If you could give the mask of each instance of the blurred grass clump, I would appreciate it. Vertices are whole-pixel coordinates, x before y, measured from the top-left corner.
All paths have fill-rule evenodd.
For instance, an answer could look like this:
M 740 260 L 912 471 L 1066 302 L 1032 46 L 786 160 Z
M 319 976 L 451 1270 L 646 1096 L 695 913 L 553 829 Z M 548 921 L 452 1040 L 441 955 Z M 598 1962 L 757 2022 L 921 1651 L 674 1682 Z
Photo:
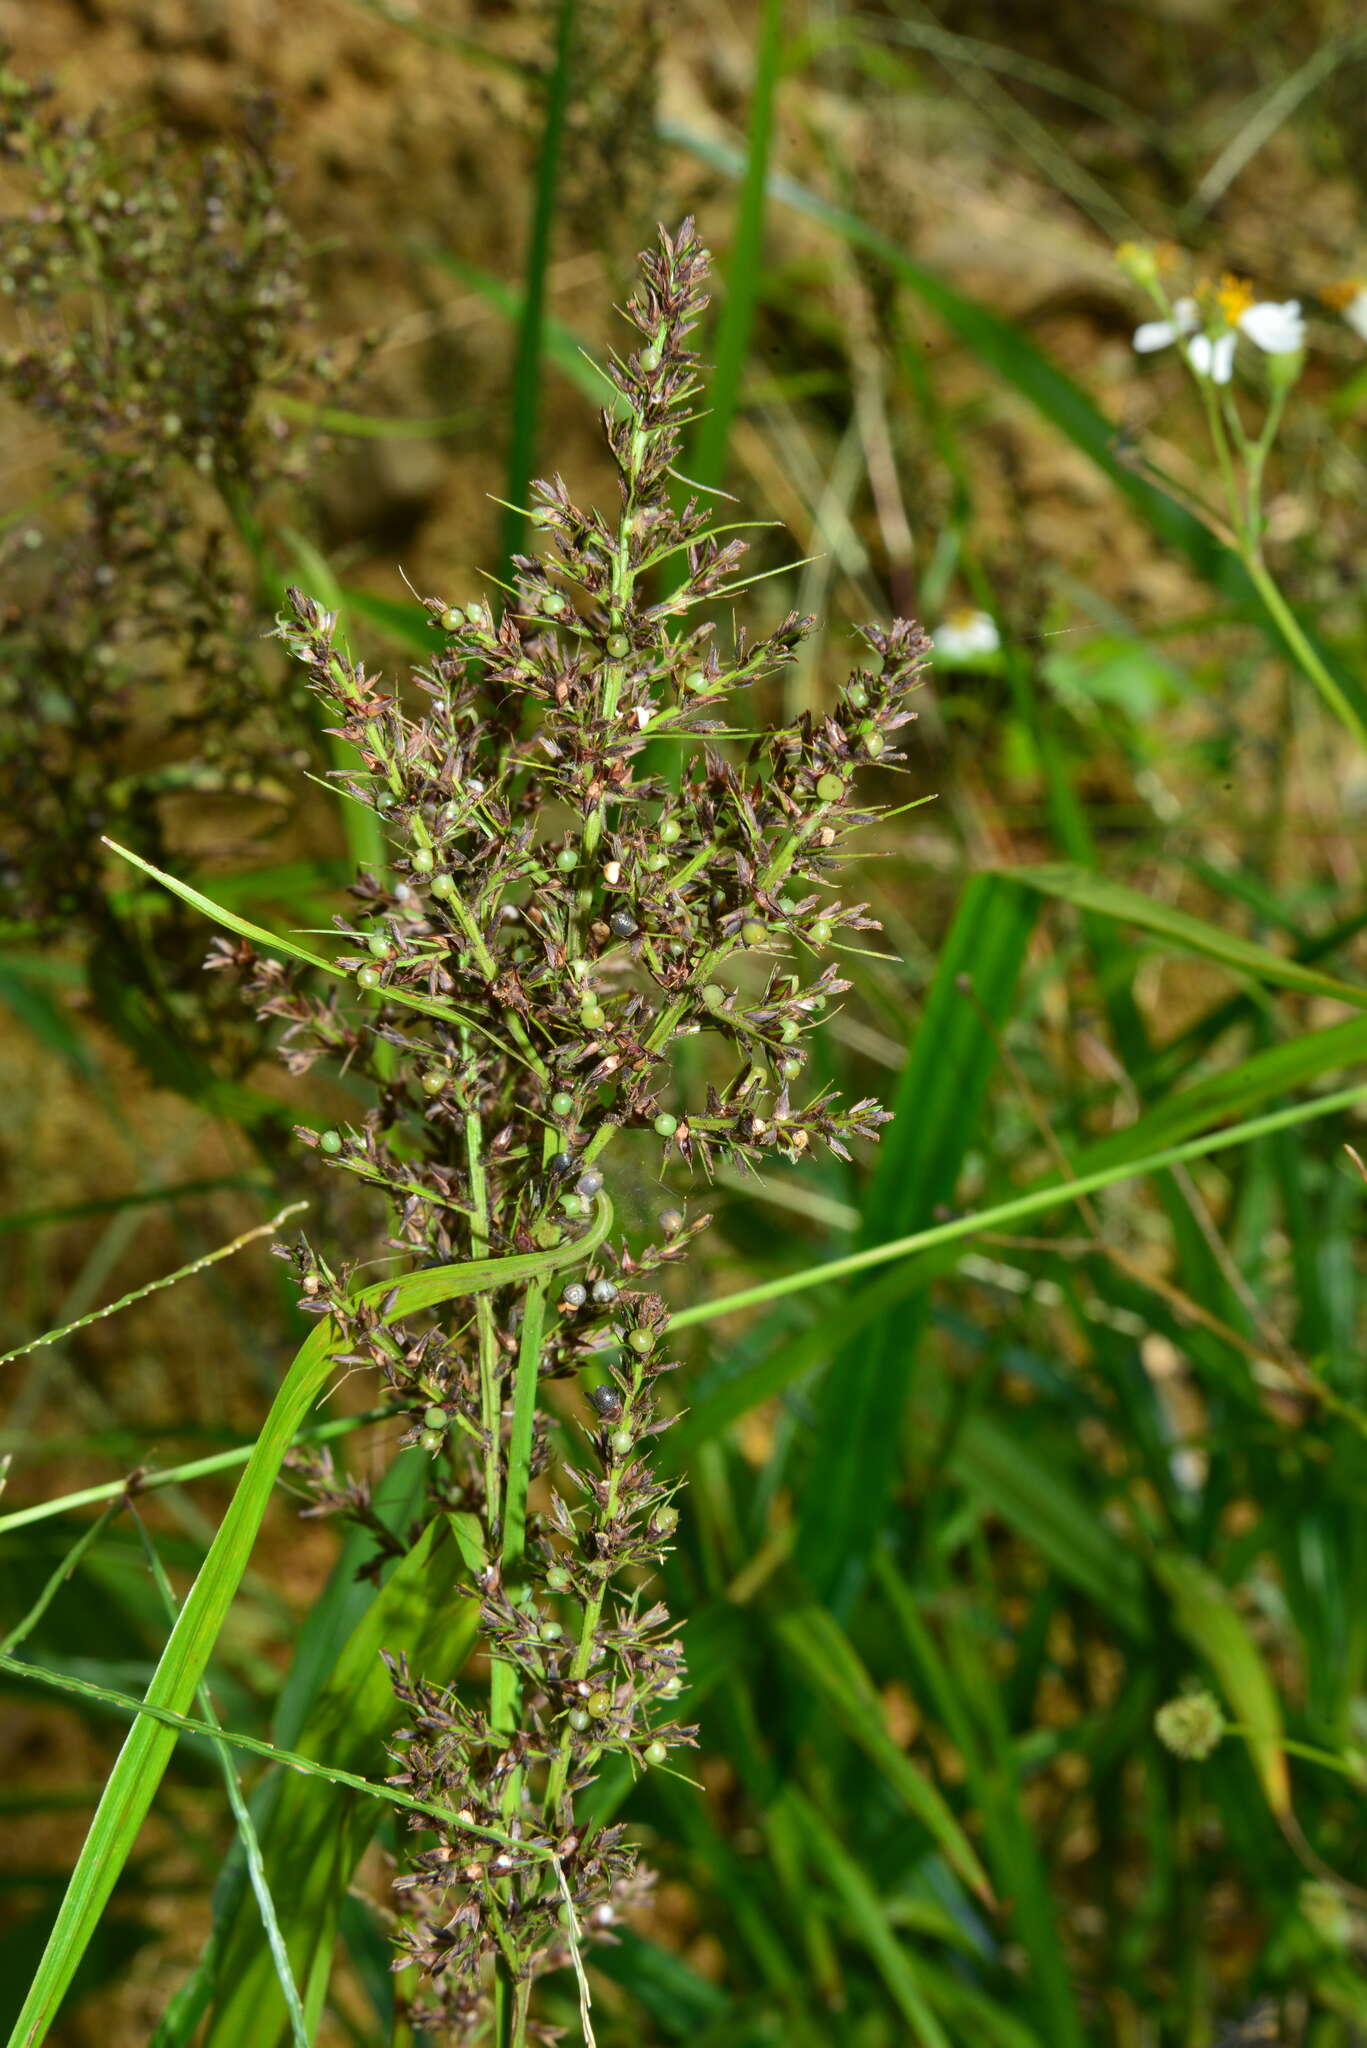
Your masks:
M 699 1780 L 604 1774 L 592 1818 L 624 1821 L 660 1878 L 647 1907 L 586 1958 L 598 2042 L 1171 2048 L 1262 2040 L 1339 2048 L 1367 2039 L 1367 1462 L 1362 1300 L 1364 656 L 1363 30 L 1336 10 L 847 5 L 353 4 L 58 4 L 11 19 L 3 88 L 1 372 L 9 459 L 0 511 L 5 1349 L 194 1265 L 306 1193 L 310 1232 L 385 1278 L 383 1219 L 363 1184 L 327 1194 L 289 1126 L 363 1121 L 359 1081 L 275 1078 L 266 1033 L 212 975 L 201 917 L 104 853 L 103 833 L 279 938 L 333 929 L 352 870 L 389 859 L 372 813 L 309 783 L 355 762 L 291 683 L 269 632 L 285 582 L 300 582 L 374 669 L 433 651 L 417 588 L 457 589 L 527 546 L 528 478 L 560 469 L 618 508 L 594 435 L 610 309 L 654 223 L 693 213 L 718 262 L 705 404 L 677 467 L 736 520 L 763 520 L 731 616 L 759 637 L 787 615 L 922 619 L 936 643 L 910 763 L 857 884 L 883 924 L 812 1059 L 816 1081 L 897 1111 L 877 1150 L 715 1177 L 715 1220 L 669 1304 L 688 1359 L 662 1465 L 690 1480 L 662 1591 L 684 1628 Z M 440 1595 L 462 1572 L 366 1377 L 312 1416 L 235 1594 L 205 1638 L 191 1729 L 140 1716 L 143 1747 L 175 1743 L 150 1819 L 108 1865 L 109 1911 L 63 1894 L 133 1706 L 171 1678 L 164 1648 L 304 1326 L 257 1247 L 3 1366 L 6 1908 L 0 2001 L 25 2042 L 414 2041 L 412 1980 L 390 1972 L 389 1867 L 400 1842 L 381 1651 L 459 1658 Z M 754 723 L 826 715 L 851 648 L 828 626 L 764 692 Z M 297 1514 L 320 1451 L 366 1514 L 341 1527 Z M 612 1195 L 631 1229 L 662 1200 L 655 1166 L 625 1155 Z M 545 1981 L 542 2019 L 587 2037 L 571 1968 Z

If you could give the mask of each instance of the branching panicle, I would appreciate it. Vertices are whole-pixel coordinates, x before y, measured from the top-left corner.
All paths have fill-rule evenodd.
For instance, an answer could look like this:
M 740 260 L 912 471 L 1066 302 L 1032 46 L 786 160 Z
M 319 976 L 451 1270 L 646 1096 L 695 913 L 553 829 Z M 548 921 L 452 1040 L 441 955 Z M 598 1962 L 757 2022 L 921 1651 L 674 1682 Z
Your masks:
M 246 967 L 261 1013 L 287 1022 L 285 1056 L 296 1071 L 323 1055 L 375 1078 L 374 1103 L 357 1127 L 300 1137 L 389 1198 L 394 1248 L 436 1264 L 568 1245 L 609 1196 L 607 1147 L 620 1131 L 650 1133 L 662 1156 L 708 1171 L 876 1136 L 885 1111 L 802 1088 L 809 1035 L 848 984 L 821 955 L 874 923 L 830 891 L 850 834 L 872 814 L 855 796 L 859 769 L 894 766 L 925 642 L 911 624 L 865 631 L 866 657 L 829 712 L 746 739 L 727 724 L 734 694 L 790 664 L 812 623 L 793 614 L 765 638 L 726 645 L 711 604 L 728 589 L 743 548 L 695 497 L 673 498 L 679 440 L 701 392 L 691 338 L 705 305 L 706 258 L 689 223 L 647 255 L 627 315 L 641 343 L 608 372 L 620 403 L 603 418 L 621 489 L 614 519 L 576 507 L 559 477 L 536 486 L 532 518 L 545 552 L 516 561 L 517 591 L 505 608 L 426 600 L 437 648 L 414 680 L 425 701 L 419 715 L 348 656 L 329 613 L 295 590 L 278 629 L 360 766 L 336 772 L 349 797 L 377 812 L 393 848 L 387 874 L 359 878 L 351 914 L 336 921 L 361 1001 L 352 1011 L 298 989 L 289 971 L 222 946 L 216 963 Z M 431 1460 L 433 1499 L 462 1511 L 463 1547 L 493 1677 L 483 1704 L 444 1674 L 394 1673 L 411 1724 L 400 1739 L 401 1782 L 454 1813 L 434 1844 L 429 1820 L 399 1880 L 403 1951 L 424 1977 L 420 2013 L 463 2040 L 480 2027 L 488 1965 L 503 1973 L 525 2029 L 529 1981 L 567 1960 L 566 1893 L 582 1939 L 608 1931 L 639 1884 L 629 1844 L 579 1821 L 575 1800 L 609 1754 L 658 1769 L 694 1732 L 671 1719 L 686 1682 L 680 1645 L 650 1589 L 679 1520 L 673 1485 L 654 1478 L 650 1452 L 668 1422 L 669 1316 L 650 1284 L 707 1220 L 665 1209 L 655 1245 L 602 1242 L 552 1295 L 541 1281 L 479 1297 L 449 1329 L 388 1324 L 301 1249 L 305 1305 L 337 1317 L 348 1363 L 373 1365 Z M 584 1388 L 577 1462 L 558 1461 L 537 1393 L 573 1376 Z M 694 1105 L 674 1100 L 671 1052 L 704 1031 L 728 1065 Z M 323 1510 L 354 1509 L 330 1471 L 313 1475 Z M 528 1509 L 528 1485 L 548 1474 L 546 1509 Z M 471 1826 L 504 1831 L 497 1853 Z

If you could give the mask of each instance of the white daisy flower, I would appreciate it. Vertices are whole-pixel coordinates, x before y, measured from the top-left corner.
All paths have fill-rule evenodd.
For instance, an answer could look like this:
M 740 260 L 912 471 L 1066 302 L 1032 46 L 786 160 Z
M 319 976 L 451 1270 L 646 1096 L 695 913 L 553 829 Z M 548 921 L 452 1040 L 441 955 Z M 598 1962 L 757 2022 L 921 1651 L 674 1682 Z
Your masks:
M 980 610 L 962 608 L 949 614 L 932 635 L 932 644 L 937 653 L 949 660 L 970 659 L 997 653 L 1000 647 L 1000 637 L 996 624 L 990 615 Z
M 1195 298 L 1183 297 L 1174 304 L 1172 319 L 1143 323 L 1134 333 L 1133 344 L 1137 352 L 1148 353 L 1184 340 L 1189 363 L 1197 374 L 1223 386 L 1231 380 L 1238 335 L 1242 333 L 1267 355 L 1297 354 L 1305 345 L 1305 321 L 1298 301 L 1255 301 L 1246 282 L 1227 275 L 1209 299 L 1204 311 Z
M 1339 285 L 1326 288 L 1321 295 L 1326 303 L 1340 312 L 1344 320 L 1361 339 L 1367 342 L 1367 283 L 1360 278 L 1352 278 Z

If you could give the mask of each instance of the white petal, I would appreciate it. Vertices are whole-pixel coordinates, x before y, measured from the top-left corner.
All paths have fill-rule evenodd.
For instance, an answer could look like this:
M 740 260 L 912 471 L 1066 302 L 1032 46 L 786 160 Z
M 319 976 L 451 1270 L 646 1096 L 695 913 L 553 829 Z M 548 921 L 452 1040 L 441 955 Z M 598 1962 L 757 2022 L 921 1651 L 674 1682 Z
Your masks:
M 1140 353 L 1153 352 L 1169 345 L 1177 339 L 1178 330 L 1175 323 L 1167 321 L 1154 321 L 1141 324 L 1133 333 L 1133 348 Z
M 1354 297 L 1343 310 L 1343 316 L 1346 322 L 1363 340 L 1367 341 L 1367 286 L 1357 291 Z
M 1238 326 L 1264 352 L 1275 354 L 1295 353 L 1305 346 L 1305 323 L 1298 300 L 1282 302 L 1259 302 L 1249 307 L 1239 318 Z
M 1133 345 L 1138 353 L 1152 352 L 1169 345 L 1181 336 L 1192 333 L 1199 324 L 1199 312 L 1195 300 L 1181 297 L 1174 306 L 1174 319 L 1142 323 L 1133 335 Z
M 1219 385 L 1228 383 L 1231 379 L 1236 339 L 1236 333 L 1230 330 L 1214 338 L 1202 334 L 1194 337 L 1190 345 L 1190 359 L 1192 367 L 1199 375 L 1206 376 Z

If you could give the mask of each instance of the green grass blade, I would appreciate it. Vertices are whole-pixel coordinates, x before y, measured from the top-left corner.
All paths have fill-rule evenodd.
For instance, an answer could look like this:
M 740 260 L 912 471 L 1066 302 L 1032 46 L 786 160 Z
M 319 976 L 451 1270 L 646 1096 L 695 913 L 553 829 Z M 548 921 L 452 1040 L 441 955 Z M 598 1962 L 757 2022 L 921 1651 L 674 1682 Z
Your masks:
M 228 1745 L 222 1739 L 220 1723 L 206 1682 L 202 1680 L 195 1692 L 204 1724 L 218 1732 L 215 1748 L 257 1912 L 287 2017 L 294 2048 L 309 2048 L 311 2038 L 287 1952 L 261 1850 L 261 1844 L 238 1779 L 235 1763 Z M 141 1519 L 134 1510 L 134 1518 L 168 1618 L 173 1626 L 178 1607 L 159 1555 Z
M 415 602 L 389 598 L 353 585 L 341 585 L 342 599 L 354 617 L 363 621 L 389 640 L 424 659 L 430 659 L 440 644 L 430 614 Z
M 0 1517 L 0 1535 L 83 1507 L 121 1499 L 127 1491 L 128 1481 L 122 1477 L 27 1506 Z M 254 1446 L 249 1443 L 166 1468 L 140 1471 L 138 1493 L 166 1486 L 176 1486 L 226 1471 L 249 1462 Z M 297 1432 L 296 1443 L 324 1443 L 389 1416 L 395 1411 L 379 1409 L 339 1419 Z
M 983 1012 L 1000 1024 L 1009 1016 L 1035 910 L 1028 895 L 1000 876 L 980 876 L 970 882 L 948 936 L 896 1097 L 894 1123 L 884 1139 L 865 1210 L 864 1245 L 913 1231 L 932 1217 L 937 1205 L 952 1198 L 967 1148 L 975 1133 L 997 1049 Z M 901 1449 L 899 1429 L 926 1304 L 921 1298 L 867 1332 L 835 1362 L 822 1384 L 814 1427 L 823 1446 L 820 1484 L 808 1488 L 799 1523 L 795 1559 L 807 1582 L 821 1598 L 843 1604 L 854 1595 L 895 1487 Z M 959 987 L 964 975 L 972 979 L 974 1002 Z
M 111 839 L 102 841 L 123 858 L 203 913 L 209 920 L 239 934 L 266 951 L 300 961 L 335 980 L 350 981 L 350 975 L 321 956 L 312 953 L 282 935 L 259 927 L 219 904 L 180 879 L 161 870 Z M 466 1017 L 449 1005 L 419 998 L 396 986 L 384 989 L 384 999 L 492 1037 L 479 1020 Z
M 956 1439 L 948 1461 L 951 1474 L 1040 1553 L 1064 1582 L 1079 1589 L 1118 1630 L 1140 1644 L 1152 1640 L 1152 1622 L 1146 1602 L 1143 1572 L 1138 1562 L 1103 1517 L 1095 1500 L 1088 1498 L 1050 1459 L 1023 1456 L 1018 1433 L 990 1414 L 970 1416 Z
M 780 73 L 784 37 L 783 0 L 764 0 L 759 26 L 744 166 L 735 227 L 725 271 L 725 289 L 721 312 L 711 344 L 712 370 L 708 386 L 707 407 L 684 465 L 690 479 L 712 489 L 723 484 L 728 443 L 749 351 L 759 288 L 776 87 Z
M 369 807 L 352 801 L 340 788 L 335 793 L 335 803 L 352 866 L 367 870 L 382 882 L 387 851 L 379 818 Z M 309 585 L 311 595 L 328 610 L 337 614 L 340 631 L 345 619 L 345 596 L 327 561 L 304 535 L 287 529 L 286 536 L 300 579 Z M 361 758 L 355 746 L 328 727 L 328 714 L 311 692 L 307 699 L 332 767 L 355 776 L 362 772 Z
M 307 1722 L 293 1745 L 296 1752 L 373 1780 L 385 1769 L 384 1743 L 400 1713 L 380 1651 L 407 1652 L 418 1670 L 438 1672 L 454 1683 L 473 1643 L 478 1622 L 478 1601 L 452 1599 L 452 1583 L 461 1575 L 447 1526 L 441 1519 L 430 1525 L 359 1619 L 308 1712 Z M 262 1832 L 262 1848 L 271 1886 L 281 1905 L 282 1933 L 291 1966 L 303 1988 L 310 2038 L 316 2028 L 330 1972 L 342 1901 L 382 1811 L 374 1801 L 337 1792 L 318 1778 L 285 1772 Z M 285 2020 L 259 1924 L 243 1897 L 229 1923 L 219 1931 L 213 2016 L 204 2037 L 204 2048 L 271 2048 Z
M 104 1511 L 78 1538 L 50 1576 L 26 1614 L 0 1640 L 0 1656 L 11 1656 L 37 1625 L 53 1600 L 74 1573 L 83 1555 L 97 1542 L 111 1522 L 121 1511 L 123 1503 L 121 1498 L 111 1503 Z
M 1149 1154 L 1139 1154 L 1098 1171 L 1079 1174 L 1064 1183 L 1055 1181 L 986 1209 L 726 1295 L 686 1307 L 671 1317 L 671 1329 L 692 1326 L 861 1273 L 913 1254 L 933 1251 L 985 1231 L 995 1231 L 1129 1179 L 1139 1178 L 1249 1143 L 1270 1133 L 1358 1107 L 1367 1097 L 1367 1084 L 1361 1084 L 1203 1135 Z
M 155 1705 L 118 1689 L 0 1654 L 0 1669 L 16 1678 L 113 1711 L 141 1723 L 170 1732 L 172 1744 L 181 1733 L 201 1737 L 211 1745 L 216 1739 L 257 1758 L 406 1811 L 448 1823 L 451 1817 L 450 1809 L 402 1793 L 382 1782 L 371 1781 L 326 1761 L 320 1761 L 235 1730 L 212 1726 L 200 1718 Z M 472 1829 L 496 1843 L 513 1839 L 498 1830 L 476 1826 Z
M 202 1568 L 186 1600 L 146 1696 L 146 1705 L 183 1716 L 194 1694 L 242 1576 L 284 1458 L 304 1418 L 329 1377 L 337 1338 L 329 1318 L 310 1335 L 289 1369 Z M 174 1747 L 175 1732 L 148 1716 L 139 1718 L 126 1740 L 104 1792 L 10 2043 L 12 2048 L 34 2048 L 44 2038 L 136 1839 Z M 534 1278 L 580 1262 L 603 1241 L 611 1224 L 612 1206 L 601 1196 L 592 1226 L 578 1242 L 542 1253 L 481 1260 L 426 1271 L 364 1289 L 359 1299 L 378 1308 L 393 1293 L 388 1321 L 444 1301 Z
M 889 1736 L 875 1685 L 836 1618 L 827 1611 L 811 1604 L 789 1606 L 770 1623 L 790 1659 L 797 1665 L 807 1691 L 825 1700 L 837 1718 L 924 1827 L 964 1882 L 985 1901 L 992 1901 L 991 1885 L 976 1853 L 939 1790 Z
M 438 439 L 476 425 L 482 416 L 475 410 L 431 418 L 382 417 L 360 414 L 347 409 L 318 404 L 279 391 L 271 396 L 271 409 L 282 416 L 322 433 L 373 440 Z
M 1088 870 L 1064 864 L 1017 868 L 1007 871 L 1018 885 L 1067 902 L 1078 908 L 1138 927 L 1179 947 L 1203 955 L 1264 982 L 1313 995 L 1326 996 L 1359 1008 L 1367 1008 L 1367 990 L 1327 975 Z
M 1290 1783 L 1283 1741 L 1285 1730 L 1279 1697 L 1264 1658 L 1227 1588 L 1196 1559 L 1183 1552 L 1162 1551 L 1152 1559 L 1152 1570 L 1172 1602 L 1173 1620 L 1194 1651 L 1210 1665 L 1235 1719 L 1248 1730 L 1249 1750 L 1268 1805 L 1280 1821 L 1290 1813 Z
M 784 1798 L 796 1815 L 809 1846 L 812 1864 L 841 1903 L 850 1936 L 864 1946 L 910 2030 L 909 2040 L 922 2048 L 954 2048 L 931 2007 L 913 1957 L 890 1926 L 881 1900 L 866 1873 L 808 1799 L 795 1787 L 786 1788 Z
M 543 358 L 595 406 L 617 409 L 621 398 L 589 356 L 586 346 L 573 329 L 552 315 L 542 313 L 541 338 Z M 427 260 L 473 290 L 507 320 L 521 326 L 524 319 L 524 295 L 517 288 L 450 251 L 428 247 L 419 253 Z
M 576 0 L 558 0 L 554 54 L 545 92 L 545 117 L 537 164 L 525 275 L 513 373 L 512 412 L 500 581 L 510 582 L 512 557 L 522 549 L 525 524 L 524 511 L 536 462 L 536 439 L 540 400 L 546 284 L 557 192 L 559 164 L 570 92 Z

